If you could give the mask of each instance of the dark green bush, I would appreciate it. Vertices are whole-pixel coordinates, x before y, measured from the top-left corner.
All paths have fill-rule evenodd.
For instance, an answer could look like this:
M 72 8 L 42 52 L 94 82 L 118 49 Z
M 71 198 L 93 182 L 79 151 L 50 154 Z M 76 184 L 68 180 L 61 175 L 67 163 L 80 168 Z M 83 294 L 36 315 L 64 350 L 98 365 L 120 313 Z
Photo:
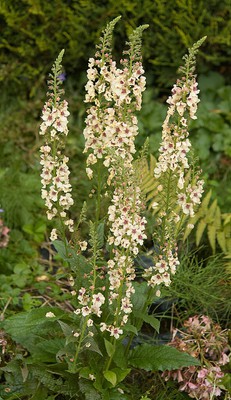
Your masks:
M 68 74 L 79 83 L 80 73 L 85 70 L 88 57 L 94 52 L 94 44 L 98 38 L 102 28 L 110 20 L 121 14 L 123 19 L 116 29 L 116 51 L 120 54 L 121 42 L 126 41 L 127 35 L 134 27 L 144 23 L 150 25 L 149 29 L 145 32 L 143 49 L 144 61 L 147 71 L 151 69 L 153 81 L 161 88 L 168 86 L 174 80 L 176 69 L 185 50 L 201 37 L 207 35 L 207 41 L 200 53 L 204 63 L 199 61 L 199 65 L 203 65 L 205 69 L 215 68 L 224 74 L 228 72 L 231 51 L 230 47 L 231 39 L 231 13 L 229 0 L 200 0 L 196 1 L 188 0 L 116 0 L 103 1 L 99 0 L 57 0 L 53 1 L 39 0 L 2 0 L 0 10 L 0 77 L 1 85 L 6 87 L 10 90 L 17 92 L 19 86 L 27 89 L 27 93 L 34 95 L 46 76 L 51 64 L 61 49 L 66 48 L 65 65 Z

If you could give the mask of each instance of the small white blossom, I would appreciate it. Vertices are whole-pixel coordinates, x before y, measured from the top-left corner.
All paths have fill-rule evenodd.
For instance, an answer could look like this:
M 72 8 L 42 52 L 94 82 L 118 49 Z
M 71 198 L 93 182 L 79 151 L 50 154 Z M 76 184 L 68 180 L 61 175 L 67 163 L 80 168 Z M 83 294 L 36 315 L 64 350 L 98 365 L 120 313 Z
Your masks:
M 53 241 L 57 240 L 58 236 L 57 235 L 57 230 L 56 229 L 52 229 L 50 236 L 50 240 Z
M 56 317 L 54 313 L 52 312 L 47 312 L 45 316 L 47 317 L 45 318 L 51 318 Z

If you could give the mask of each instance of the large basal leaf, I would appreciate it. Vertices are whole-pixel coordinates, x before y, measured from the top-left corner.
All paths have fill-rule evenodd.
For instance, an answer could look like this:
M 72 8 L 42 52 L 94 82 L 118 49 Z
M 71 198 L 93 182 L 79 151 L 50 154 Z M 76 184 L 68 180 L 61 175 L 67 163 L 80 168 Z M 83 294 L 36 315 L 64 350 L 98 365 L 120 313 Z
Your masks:
M 144 344 L 136 347 L 131 351 L 130 351 L 128 364 L 134 367 L 143 369 L 148 371 L 159 370 L 163 371 L 166 370 L 172 370 L 177 369 L 183 367 L 194 365 L 200 365 L 199 361 L 188 354 L 177 350 L 174 348 L 165 345 L 159 346 L 153 346 L 148 344 Z
M 85 379 L 80 378 L 79 381 L 79 385 L 80 391 L 84 394 L 86 399 L 96 400 L 100 400 L 101 398 L 100 394 L 97 391 L 93 386 L 91 382 Z
M 56 319 L 57 320 L 63 317 L 64 313 L 63 311 L 56 307 L 55 308 L 47 307 L 42 307 L 38 309 L 34 309 L 29 312 L 25 313 L 21 313 L 13 316 L 4 321 L 2 325 L 4 330 L 12 337 L 12 339 L 26 347 L 30 351 L 30 345 L 36 343 L 36 336 L 41 337 L 44 335 L 47 330 L 56 329 L 57 331 L 57 325 L 53 329 L 53 324 L 57 324 Z M 49 318 L 46 317 L 46 313 L 52 311 L 55 317 Z

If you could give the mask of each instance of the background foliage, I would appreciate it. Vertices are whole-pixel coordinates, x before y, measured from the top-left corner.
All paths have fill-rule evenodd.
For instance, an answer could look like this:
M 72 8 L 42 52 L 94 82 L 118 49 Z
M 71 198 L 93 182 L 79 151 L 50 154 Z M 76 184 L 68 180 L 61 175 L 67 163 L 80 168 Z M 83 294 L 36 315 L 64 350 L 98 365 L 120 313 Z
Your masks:
M 10 86 L 11 90 L 16 93 L 20 85 L 31 96 L 37 95 L 37 90 L 43 82 L 51 64 L 61 49 L 66 48 L 65 63 L 67 73 L 75 78 L 81 74 L 86 67 L 88 58 L 94 50 L 94 46 L 102 29 L 108 21 L 119 15 L 123 17 L 123 24 L 116 28 L 117 36 L 115 48 L 119 52 L 120 46 L 132 29 L 141 24 L 149 24 L 150 28 L 145 34 L 144 39 L 143 53 L 146 69 L 150 71 L 151 80 L 160 88 L 164 88 L 173 82 L 176 70 L 186 49 L 203 36 L 207 35 L 208 39 L 200 54 L 199 65 L 202 70 L 214 69 L 227 74 L 230 70 L 229 62 L 231 53 L 231 32 L 230 4 L 229 0 L 194 1 L 190 0 L 170 1 L 164 0 L 120 0 L 116 1 L 71 0 L 56 0 L 55 3 L 44 0 L 5 0 L 1 1 L 0 18 L 1 33 L 0 46 L 1 51 L 0 60 L 0 78 L 3 86 Z

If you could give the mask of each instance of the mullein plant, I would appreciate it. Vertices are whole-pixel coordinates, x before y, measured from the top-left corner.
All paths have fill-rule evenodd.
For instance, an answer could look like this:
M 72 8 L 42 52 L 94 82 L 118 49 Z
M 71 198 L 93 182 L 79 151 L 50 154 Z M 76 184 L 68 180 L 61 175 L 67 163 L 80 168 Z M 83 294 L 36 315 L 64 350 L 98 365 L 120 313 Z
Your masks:
M 112 194 L 111 204 L 108 209 L 108 216 L 109 234 L 107 242 L 110 249 L 110 258 L 106 264 L 109 288 L 108 297 L 111 313 L 114 317 L 110 323 L 101 322 L 100 327 L 101 331 L 108 331 L 116 340 L 123 332 L 123 327 L 128 321 L 129 314 L 133 311 L 131 297 L 134 292 L 132 283 L 135 277 L 135 271 L 133 263 L 133 257 L 138 254 L 139 248 L 146 238 L 145 229 L 146 220 L 142 215 L 142 203 L 140 189 L 136 183 L 136 176 L 133 164 L 133 155 L 135 151 L 134 141 L 138 131 L 138 122 L 135 113 L 141 109 L 142 93 L 145 88 L 145 79 L 141 59 L 141 37 L 143 30 L 148 26 L 141 26 L 134 31 L 128 44 L 129 49 L 123 53 L 123 57 L 120 61 L 120 69 L 116 64 L 111 55 L 111 33 L 118 18 L 106 27 L 103 39 L 94 58 L 90 59 L 87 73 L 88 79 L 85 102 L 90 103 L 90 107 L 87 111 L 86 127 L 84 131 L 85 143 L 85 152 L 89 153 L 87 160 L 87 174 L 91 180 L 93 173 L 91 166 L 102 160 L 103 164 L 108 170 L 107 185 L 111 188 Z M 97 168 L 98 175 L 102 172 Z
M 76 299 L 77 306 L 74 313 L 81 321 L 72 334 L 78 343 L 74 356 L 71 360 L 70 369 L 74 372 L 79 364 L 79 355 L 84 347 L 90 349 L 95 332 L 95 318 L 101 333 L 105 332 L 107 338 L 112 338 L 112 344 L 105 339 L 107 344 L 108 360 L 104 373 L 107 380 L 113 380 L 113 373 L 107 375 L 115 350 L 115 343 L 124 333 L 123 327 L 128 323 L 133 306 L 132 297 L 135 291 L 133 284 L 136 275 L 133 260 L 146 238 L 145 229 L 146 220 L 142 215 L 144 206 L 133 163 L 133 156 L 135 152 L 134 140 L 138 133 L 138 122 L 135 112 L 141 109 L 142 93 L 145 89 L 145 80 L 141 54 L 141 38 L 145 25 L 138 28 L 129 36 L 128 50 L 124 51 L 119 69 L 111 56 L 112 32 L 116 23 L 120 17 L 110 22 L 106 28 L 94 58 L 90 58 L 88 67 L 85 102 L 91 104 L 87 111 L 86 126 L 84 130 L 85 144 L 84 152 L 88 153 L 86 164 L 86 172 L 89 179 L 96 175 L 98 186 L 95 223 L 89 222 L 89 244 L 85 241 L 80 242 L 79 251 L 89 249 L 92 255 L 89 259 L 90 273 L 84 272 L 84 286 L 72 291 L 73 299 Z M 42 181 L 42 196 L 45 200 L 48 219 L 57 219 L 57 227 L 52 230 L 50 237 L 55 246 L 57 237 L 63 239 L 67 250 L 67 242 L 65 238 L 65 228 L 73 232 L 73 220 L 67 216 L 69 208 L 73 203 L 69 178 L 68 160 L 63 151 L 68 130 L 67 126 L 69 113 L 66 100 L 61 100 L 63 92 L 60 88 L 62 81 L 59 77 L 62 72 L 61 62 L 63 55 L 63 50 L 56 60 L 50 76 L 48 98 L 43 109 L 40 132 L 45 138 L 45 144 L 41 147 Z M 101 252 L 98 247 L 97 227 L 100 222 L 100 205 L 103 169 L 107 171 L 107 191 L 111 193 L 111 201 L 106 217 L 109 232 L 107 242 L 109 256 L 103 267 L 99 268 Z M 47 312 L 47 318 L 55 317 L 54 312 Z M 96 379 L 92 371 L 88 374 L 92 380 Z M 105 316 L 106 306 L 109 313 Z
M 193 230 L 193 224 L 190 224 L 190 220 L 194 215 L 195 211 L 200 203 L 203 191 L 203 181 L 200 176 L 201 172 L 195 165 L 195 161 L 191 153 L 191 144 L 189 138 L 189 126 L 190 120 L 196 119 L 196 113 L 199 100 L 198 96 L 199 91 L 195 73 L 196 55 L 199 48 L 206 38 L 204 37 L 195 44 L 183 58 L 185 65 L 180 67 L 179 71 L 182 75 L 173 86 L 172 90 L 172 94 L 167 100 L 169 106 L 165 120 L 162 127 L 162 139 L 159 151 L 159 156 L 154 171 L 154 176 L 158 182 L 156 197 L 152 203 L 152 207 L 156 215 L 156 229 L 153 236 L 156 251 L 153 258 L 153 265 L 145 270 L 144 277 L 148 280 L 148 284 L 152 287 L 157 288 L 156 294 L 160 296 L 160 289 L 161 285 L 169 286 L 171 282 L 171 275 L 174 275 L 179 264 L 178 253 L 178 243 L 185 226 Z
M 69 218 L 67 213 L 71 205 L 73 205 L 73 201 L 71 193 L 72 189 L 69 179 L 68 157 L 64 154 L 65 140 L 68 134 L 68 118 L 69 114 L 67 101 L 60 99 L 65 92 L 61 89 L 62 79 L 62 71 L 61 62 L 64 51 L 62 51 L 55 62 L 50 75 L 48 83 L 48 100 L 43 107 L 42 116 L 43 123 L 40 126 L 40 135 L 44 135 L 44 145 L 40 147 L 42 171 L 41 176 L 42 190 L 41 195 L 45 202 L 47 209 L 47 216 L 48 220 L 56 219 L 58 222 L 58 232 L 56 227 L 52 229 L 50 237 L 52 241 L 57 239 L 59 232 L 59 236 L 65 237 L 66 228 L 73 233 L 73 220 Z
M 143 214 L 145 207 L 139 184 L 138 172 L 134 162 L 135 148 L 134 142 L 138 132 L 136 112 L 141 109 L 142 93 L 145 89 L 145 80 L 141 54 L 141 37 L 146 25 L 136 28 L 130 36 L 119 66 L 112 58 L 112 32 L 120 16 L 107 25 L 94 58 L 90 58 L 88 65 L 85 103 L 89 104 L 84 132 L 87 176 L 97 182 L 95 191 L 96 206 L 95 220 L 89 222 L 89 240 L 80 240 L 82 232 L 78 229 L 83 214 L 76 225 L 69 215 L 69 209 L 73 203 L 69 178 L 68 159 L 65 154 L 65 142 L 68 132 L 68 105 L 66 100 L 62 100 L 62 50 L 55 63 L 50 76 L 48 98 L 43 110 L 40 131 L 45 140 L 41 148 L 42 180 L 42 193 L 47 209 L 47 217 L 57 222 L 51 233 L 51 241 L 72 270 L 70 281 L 72 288 L 70 295 L 73 312 L 64 317 L 62 322 L 54 309 L 46 312 L 47 321 L 58 321 L 66 338 L 66 348 L 59 352 L 67 370 L 72 374 L 78 374 L 79 387 L 87 398 L 117 399 L 127 399 L 122 382 L 130 371 L 132 366 L 147 369 L 163 369 L 164 365 L 170 368 L 194 364 L 194 360 L 188 356 L 179 359 L 177 352 L 169 354 L 175 349 L 154 347 L 146 345 L 137 349 L 131 350 L 132 339 L 140 329 L 144 320 L 158 330 L 158 321 L 148 314 L 148 306 L 158 294 L 162 284 L 170 285 L 170 273 L 174 273 L 179 262 L 177 255 L 177 237 L 185 216 L 192 216 L 194 204 L 199 204 L 202 191 L 202 181 L 198 179 L 198 174 L 189 175 L 185 171 L 190 171 L 190 165 L 186 158 L 190 146 L 187 129 L 188 118 L 195 118 L 198 91 L 194 74 L 195 54 L 202 41 L 197 43 L 186 58 L 185 78 L 178 82 L 175 88 L 177 96 L 170 98 L 170 110 L 165 122 L 161 153 L 155 173 L 160 183 L 159 189 L 165 206 L 159 216 L 162 233 L 159 237 L 160 253 L 154 259 L 153 266 L 144 272 L 142 282 L 137 282 L 134 261 L 147 237 L 145 232 L 146 220 Z M 169 192 L 175 184 L 178 188 L 176 194 L 179 205 L 184 204 L 180 197 L 185 196 L 185 208 L 181 207 L 180 217 L 171 212 L 172 203 Z M 103 215 L 102 198 L 107 198 L 109 206 Z M 170 197 L 164 200 L 165 192 Z M 167 353 L 170 357 L 165 365 Z

